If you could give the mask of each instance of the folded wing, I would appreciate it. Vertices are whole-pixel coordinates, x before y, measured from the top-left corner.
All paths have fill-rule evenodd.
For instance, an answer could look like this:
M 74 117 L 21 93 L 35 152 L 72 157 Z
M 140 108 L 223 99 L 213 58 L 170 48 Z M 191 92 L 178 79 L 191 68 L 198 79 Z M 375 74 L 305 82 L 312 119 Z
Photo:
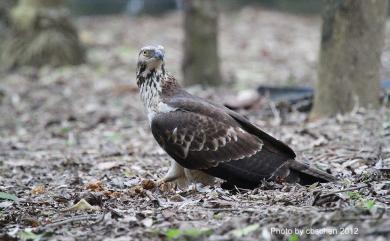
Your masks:
M 157 114 L 153 119 L 151 125 L 153 135 L 163 149 L 183 167 L 191 169 L 198 169 L 217 177 L 224 179 L 233 184 L 238 186 L 252 188 L 259 184 L 262 179 L 283 180 L 291 182 L 300 182 L 306 184 L 318 181 L 327 181 L 331 176 L 318 170 L 313 170 L 309 166 L 295 161 L 295 154 L 288 146 L 264 132 L 237 113 L 223 107 L 215 105 L 199 98 L 186 95 L 174 98 L 168 103 L 175 111 Z
M 234 125 L 229 124 L 198 113 L 180 110 L 157 115 L 153 120 L 151 126 L 153 135 L 161 146 L 167 151 L 167 153 L 183 166 L 190 169 L 207 169 L 212 167 L 216 167 L 222 162 L 226 162 L 250 157 L 262 150 L 263 143 L 261 139 L 243 130 L 238 124 Z

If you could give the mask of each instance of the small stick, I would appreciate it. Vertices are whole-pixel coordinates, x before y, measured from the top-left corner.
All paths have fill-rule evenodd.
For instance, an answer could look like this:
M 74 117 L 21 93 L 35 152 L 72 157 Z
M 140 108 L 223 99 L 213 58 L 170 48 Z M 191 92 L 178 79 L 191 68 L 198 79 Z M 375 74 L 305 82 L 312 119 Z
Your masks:
M 102 215 L 104 218 L 104 214 L 103 214 L 99 216 L 93 215 L 86 215 L 74 216 L 68 219 L 57 221 L 53 221 L 55 222 L 42 226 L 35 228 L 37 229 L 46 229 L 55 227 L 74 222 L 83 221 L 93 220 L 94 221 L 98 220 L 100 222 L 102 219 Z
M 159 179 L 149 171 L 147 171 L 146 174 L 147 175 L 151 177 L 152 179 L 157 180 Z
M 206 211 L 221 212 L 232 212 L 236 211 L 245 212 L 259 212 L 259 210 L 258 209 L 248 208 L 210 208 L 198 207 L 200 208 L 192 209 L 185 209 L 185 212 L 194 211 L 196 212 L 200 210 Z
M 335 194 L 345 192 L 357 190 L 368 187 L 369 185 L 366 184 L 358 187 L 354 187 L 340 190 L 338 190 L 331 192 L 328 193 L 320 196 L 320 198 L 322 198 L 334 195 Z
M 145 193 L 148 198 L 154 203 L 161 207 L 163 207 L 164 206 L 159 199 L 155 198 L 151 192 L 152 191 L 146 190 L 145 189 Z

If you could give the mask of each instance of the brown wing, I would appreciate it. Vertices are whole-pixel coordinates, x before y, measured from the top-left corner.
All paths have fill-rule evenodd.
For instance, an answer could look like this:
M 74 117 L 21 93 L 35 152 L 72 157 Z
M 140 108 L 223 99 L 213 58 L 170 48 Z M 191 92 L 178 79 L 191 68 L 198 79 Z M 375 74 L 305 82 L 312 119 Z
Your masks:
M 156 115 L 151 124 L 152 133 L 158 142 L 167 152 L 171 156 L 184 167 L 191 169 L 206 169 L 218 166 L 219 163 L 251 157 L 262 149 L 263 143 L 261 139 L 247 132 L 237 123 L 232 119 L 221 119 L 209 117 L 199 113 L 180 110 Z
M 274 153 L 282 156 L 288 159 L 294 159 L 296 156 L 293 150 L 288 146 L 282 142 L 269 135 L 256 126 L 250 122 L 243 116 L 223 106 L 217 105 L 204 99 L 193 96 L 184 91 L 183 91 L 177 95 L 176 98 L 171 98 L 168 104 L 173 107 L 180 110 L 200 114 L 204 116 L 212 118 L 214 120 L 219 120 L 229 125 L 241 127 L 244 130 L 260 139 L 264 143 L 266 148 L 270 151 Z
M 294 160 L 295 156 L 294 151 L 282 142 L 274 138 L 261 130 L 239 114 L 224 107 L 216 105 L 205 100 L 192 96 L 185 92 L 177 93 L 176 98 L 171 98 L 167 104 L 176 109 L 176 111 L 157 115 L 152 122 L 152 131 L 154 136 L 167 153 L 183 166 L 190 169 L 201 169 L 211 175 L 222 178 L 235 185 L 250 188 L 257 186 L 262 179 L 285 180 L 289 182 L 299 182 L 303 184 L 307 184 L 332 180 L 331 176 L 318 170 L 312 169 L 306 165 Z

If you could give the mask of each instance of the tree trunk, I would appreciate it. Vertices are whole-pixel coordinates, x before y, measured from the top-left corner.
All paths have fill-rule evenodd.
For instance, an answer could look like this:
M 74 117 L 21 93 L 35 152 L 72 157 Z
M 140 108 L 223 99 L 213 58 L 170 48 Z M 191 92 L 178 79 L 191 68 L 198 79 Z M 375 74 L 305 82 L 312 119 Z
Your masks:
M 316 118 L 333 115 L 350 111 L 356 106 L 360 106 L 368 108 L 375 108 L 379 106 L 380 83 L 380 58 L 384 42 L 384 27 L 387 14 L 387 0 L 325 0 L 323 15 L 322 35 L 321 44 L 318 74 L 319 79 L 317 84 L 313 110 L 311 118 Z
M 0 3 L 0 45 L 4 38 L 6 33 L 5 33 L 8 28 L 9 22 L 9 17 L 10 9 L 16 4 L 17 0 L 1 0 Z
M 184 76 L 184 83 L 187 85 L 199 84 L 210 85 L 217 85 L 222 82 L 219 65 L 217 36 L 218 34 L 218 23 L 217 0 L 185 0 L 185 12 L 184 27 L 185 31 L 184 52 L 184 58 L 182 68 Z
M 3 69 L 9 69 L 27 65 L 28 66 L 40 67 L 45 65 L 56 66 L 79 64 L 84 61 L 84 49 L 80 44 L 77 32 L 70 20 L 64 5 L 64 0 L 19 0 L 19 3 L 11 10 L 10 17 L 10 34 L 7 35 L 2 46 L 2 52 L 0 58 L 0 63 Z
M 0 3 L 0 22 L 3 22 L 1 23 L 6 24 L 8 21 L 8 15 L 10 10 L 15 3 L 16 5 L 16 1 L 18 0 L 1 0 Z

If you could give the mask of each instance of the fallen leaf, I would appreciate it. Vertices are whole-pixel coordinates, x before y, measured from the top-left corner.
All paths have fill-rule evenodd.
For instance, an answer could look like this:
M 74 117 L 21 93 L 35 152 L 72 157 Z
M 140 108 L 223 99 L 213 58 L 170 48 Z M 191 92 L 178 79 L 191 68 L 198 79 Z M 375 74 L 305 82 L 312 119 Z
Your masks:
M 171 196 L 170 199 L 171 201 L 176 202 L 181 202 L 185 200 L 180 194 L 175 194 Z
M 166 193 L 171 193 L 169 192 L 175 193 L 175 191 L 176 185 L 174 183 L 170 182 L 165 182 L 161 184 L 160 183 L 159 187 L 158 187 L 160 191 Z
M 86 201 L 85 199 L 81 199 L 80 201 L 71 207 L 63 210 L 64 211 L 73 211 L 90 210 L 99 210 L 100 208 L 96 206 L 93 206 Z
M 29 217 L 25 217 L 22 219 L 23 223 L 24 224 L 31 227 L 37 227 L 41 224 L 40 223 L 36 218 L 28 216 Z
M 4 192 L 0 192 L 0 199 L 3 199 L 15 201 L 17 198 L 15 195 L 9 194 Z
M 25 229 L 17 233 L 17 237 L 22 240 L 29 241 L 38 241 L 42 240 L 46 237 L 52 236 L 51 235 L 52 233 L 45 232 L 45 233 L 38 234 L 34 233 L 29 229 Z
M 298 241 L 299 240 L 299 236 L 297 234 L 293 234 L 289 237 L 289 241 Z
M 111 169 L 115 167 L 118 167 L 122 165 L 120 162 L 115 161 L 112 161 L 108 162 L 102 162 L 97 165 L 97 168 L 101 170 L 107 170 Z
M 149 179 L 146 180 L 142 180 L 141 185 L 144 189 L 149 190 L 154 189 L 156 186 L 155 182 L 151 180 L 147 180 Z
M 176 212 L 172 211 L 173 210 L 165 209 L 167 210 L 163 210 L 162 213 L 162 214 L 164 218 L 168 218 L 172 217 L 176 215 Z
M 104 186 L 102 182 L 100 181 L 95 181 L 97 182 L 92 182 L 87 184 L 86 187 L 88 189 L 95 192 L 104 191 Z
M 375 206 L 375 201 L 370 199 L 368 200 L 364 200 L 364 206 L 365 208 L 370 210 L 371 209 Z
M 34 195 L 39 195 L 45 193 L 46 191 L 45 187 L 41 185 L 37 185 L 39 186 L 34 186 L 31 190 L 31 194 Z
M 123 195 L 122 194 L 121 192 L 113 191 L 107 190 L 109 191 L 104 191 L 104 193 L 103 193 L 106 197 L 113 198 L 118 198 Z
M 138 195 L 142 193 L 144 190 L 141 186 L 137 185 L 132 187 L 129 189 L 129 195 L 133 197 Z
M 170 240 L 174 239 L 180 236 L 180 235 L 184 232 L 179 229 L 168 229 L 165 234 L 166 237 Z
M 153 224 L 153 220 L 150 218 L 146 218 L 142 220 L 142 224 L 146 227 L 151 227 Z

